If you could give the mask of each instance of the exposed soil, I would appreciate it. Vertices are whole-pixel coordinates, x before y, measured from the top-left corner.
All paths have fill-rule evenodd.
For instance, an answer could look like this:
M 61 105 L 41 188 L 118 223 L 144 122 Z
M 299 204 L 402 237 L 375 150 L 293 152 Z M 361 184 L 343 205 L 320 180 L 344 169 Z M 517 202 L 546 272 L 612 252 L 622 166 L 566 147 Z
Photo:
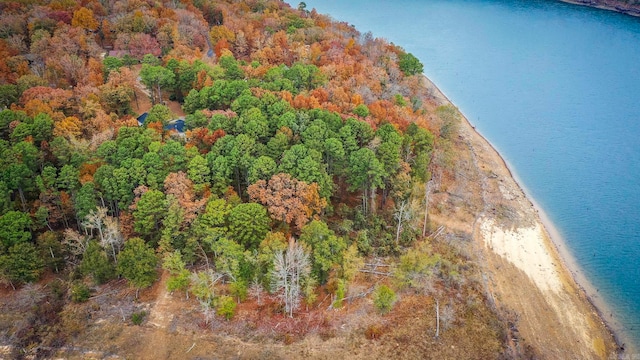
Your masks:
M 473 225 L 473 236 L 489 296 L 493 298 L 502 317 L 513 323 L 515 329 L 509 341 L 516 357 L 532 354 L 545 359 L 601 359 L 615 357 L 618 349 L 611 333 L 561 260 L 540 219 L 538 212 L 515 181 L 503 160 L 485 139 L 464 119 L 460 125 L 459 142 L 467 148 L 459 150 L 467 153 L 472 165 L 463 172 L 479 189 L 473 189 L 469 202 L 482 208 L 476 213 Z M 449 100 L 430 83 L 437 104 L 447 104 Z M 461 224 L 453 220 L 439 218 L 445 225 L 459 228 Z M 466 157 L 461 155 L 462 163 Z
M 455 306 L 455 317 L 448 326 L 442 325 L 440 337 L 435 339 L 435 298 L 409 292 L 402 294 L 393 311 L 386 315 L 380 315 L 374 310 L 371 298 L 356 296 L 368 292 L 377 283 L 389 281 L 383 276 L 361 274 L 350 287 L 348 296 L 353 297 L 339 309 L 329 309 L 331 298 L 324 293 L 314 305 L 298 312 L 294 318 L 283 316 L 280 307 L 272 297 L 264 296 L 259 304 L 255 299 L 249 299 L 238 306 L 234 319 L 230 322 L 216 316 L 206 324 L 197 302 L 177 293 L 171 294 L 166 291 L 166 275 L 152 287 L 142 292 L 138 300 L 133 299 L 135 292 L 127 288 L 122 281 L 103 287 L 88 303 L 67 306 L 65 321 L 76 324 L 76 333 L 55 356 L 67 359 L 122 359 L 126 358 L 147 359 L 330 359 L 334 358 L 371 359 L 403 358 L 410 359 L 452 359 L 456 358 L 479 359 L 496 358 L 503 350 L 501 324 L 482 295 L 470 287 L 443 289 L 439 296 L 442 307 L 447 303 Z M 148 316 L 141 325 L 132 325 L 131 314 L 145 310 Z

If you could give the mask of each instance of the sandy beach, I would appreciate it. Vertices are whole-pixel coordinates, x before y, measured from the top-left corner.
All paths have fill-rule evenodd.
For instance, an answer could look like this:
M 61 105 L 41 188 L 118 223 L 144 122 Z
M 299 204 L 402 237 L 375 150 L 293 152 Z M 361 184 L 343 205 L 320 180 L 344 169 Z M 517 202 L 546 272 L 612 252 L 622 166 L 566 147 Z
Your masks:
M 613 334 L 572 274 L 571 259 L 563 259 L 569 254 L 561 254 L 556 246 L 562 246 L 562 240 L 544 214 L 527 196 L 514 177 L 507 164 L 490 143 L 464 118 L 459 127 L 459 136 L 467 154 L 470 172 L 476 176 L 469 182 L 477 182 L 476 199 L 479 209 L 475 212 L 472 232 L 473 238 L 483 271 L 486 290 L 502 317 L 513 322 L 516 330 L 511 333 L 509 341 L 516 353 L 523 353 L 527 346 L 537 356 L 547 359 L 599 359 L 618 358 L 618 347 Z M 436 105 L 452 104 L 444 94 L 427 78 L 427 84 Z M 552 238 L 549 234 L 548 227 L 556 237 Z

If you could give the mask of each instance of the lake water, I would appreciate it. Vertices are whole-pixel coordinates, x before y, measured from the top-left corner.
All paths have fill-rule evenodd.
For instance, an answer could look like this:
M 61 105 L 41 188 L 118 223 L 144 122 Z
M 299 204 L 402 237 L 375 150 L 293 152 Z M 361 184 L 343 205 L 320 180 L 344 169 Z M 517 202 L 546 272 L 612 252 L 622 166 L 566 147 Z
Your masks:
M 386 0 L 306 0 L 307 8 L 330 14 L 335 19 L 352 23 L 363 33 L 367 31 L 400 45 L 421 59 L 425 66 L 425 74 L 432 79 L 506 159 L 527 191 L 546 212 L 578 266 L 577 272 L 591 283 L 597 302 L 606 302 L 606 317 L 629 347 L 640 348 L 640 176 L 640 18 L 548 0 Z

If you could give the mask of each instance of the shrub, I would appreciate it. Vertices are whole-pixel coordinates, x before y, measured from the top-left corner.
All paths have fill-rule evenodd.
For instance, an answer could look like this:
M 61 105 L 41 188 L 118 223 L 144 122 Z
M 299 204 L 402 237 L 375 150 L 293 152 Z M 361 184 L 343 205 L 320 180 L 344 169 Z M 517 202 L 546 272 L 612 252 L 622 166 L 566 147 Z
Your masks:
M 353 216 L 353 212 L 351 208 L 347 205 L 343 203 L 339 203 L 335 208 L 335 214 L 337 215 L 341 218 L 345 219 L 349 218 Z
M 358 249 L 359 252 L 364 255 L 368 255 L 372 252 L 372 248 L 369 235 L 367 230 L 362 230 L 357 233 L 356 241 Z
M 397 298 L 395 292 L 385 285 L 380 285 L 382 286 L 378 286 L 374 292 L 374 304 L 376 308 L 381 314 L 385 314 L 389 312 L 392 308 Z
M 148 64 L 146 65 L 156 66 L 161 65 L 160 61 L 157 56 L 155 56 L 152 54 L 148 54 L 144 55 L 141 61 L 142 64 Z
M 423 291 L 429 291 L 433 285 L 433 278 L 434 270 L 442 261 L 441 257 L 437 254 L 434 255 L 431 248 L 427 242 L 422 242 L 417 244 L 414 248 L 408 250 L 406 254 L 402 255 L 394 273 L 394 276 L 401 287 L 410 287 L 415 289 L 419 289 Z
M 84 253 L 82 261 L 80 264 L 79 269 L 82 274 L 91 276 L 95 283 L 99 285 L 108 281 L 115 277 L 115 269 L 105 252 L 98 243 L 97 241 L 91 241 L 87 246 L 86 250 Z
M 137 312 L 134 312 L 131 316 L 131 320 L 134 325 L 141 325 L 145 318 L 146 318 L 147 312 L 145 311 L 141 311 Z
M 394 97 L 394 101 L 396 105 L 403 107 L 407 105 L 406 101 L 402 95 L 400 94 L 396 94 Z
M 303 280 L 302 291 L 304 295 L 304 301 L 307 306 L 313 305 L 317 299 L 316 286 L 317 288 L 317 280 L 310 276 Z
M 237 305 L 233 298 L 228 296 L 221 296 L 218 301 L 218 306 L 216 312 L 218 315 L 223 317 L 227 320 L 230 320 L 235 314 L 235 310 Z
M 248 288 L 246 282 L 242 280 L 238 280 L 229 284 L 229 290 L 230 294 L 240 302 L 245 301 L 248 295 Z
M 353 230 L 353 221 L 349 219 L 343 219 L 338 225 L 338 229 L 337 229 L 340 234 L 345 235 L 349 233 Z
M 353 113 L 363 118 L 368 116 L 369 114 L 369 110 L 366 105 L 362 104 L 360 104 L 353 109 Z
M 87 301 L 89 299 L 91 292 L 89 288 L 86 284 L 80 282 L 73 285 L 72 284 L 71 293 L 71 298 L 73 302 L 79 303 Z
M 57 300 L 63 300 L 66 294 L 68 289 L 66 285 L 62 280 L 58 279 L 54 279 L 49 285 L 51 292 L 52 297 Z
M 384 332 L 384 329 L 381 325 L 377 324 L 373 324 L 369 326 L 368 326 L 366 330 L 365 331 L 365 337 L 370 340 L 374 340 L 378 339 L 382 336 Z
M 337 283 L 336 298 L 332 305 L 333 308 L 338 309 L 343 307 L 343 300 L 345 296 L 345 291 L 346 285 L 344 280 L 338 280 Z
M 401 246 L 410 247 L 414 242 L 421 234 L 420 229 L 416 228 L 407 227 L 406 229 L 402 229 L 402 231 L 400 237 L 400 244 Z

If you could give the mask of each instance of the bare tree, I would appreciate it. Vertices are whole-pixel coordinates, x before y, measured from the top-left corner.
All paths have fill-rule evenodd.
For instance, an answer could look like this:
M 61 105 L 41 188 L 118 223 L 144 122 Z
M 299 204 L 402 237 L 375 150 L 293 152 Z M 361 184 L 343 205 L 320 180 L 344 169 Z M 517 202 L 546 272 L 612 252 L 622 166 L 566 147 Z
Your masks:
M 16 303 L 20 304 L 24 309 L 32 309 L 44 299 L 46 295 L 43 286 L 36 284 L 30 283 L 27 284 L 21 289 L 16 298 Z
M 439 172 L 432 173 L 432 178 L 426 183 L 425 187 L 424 202 L 424 218 L 422 236 L 426 237 L 427 226 L 428 222 L 428 212 L 430 196 L 432 191 L 439 188 L 442 174 Z
M 438 297 L 436 296 L 436 328 L 435 339 L 439 338 L 441 328 L 444 330 L 448 329 L 455 320 L 455 311 L 453 305 L 450 303 L 446 305 L 442 311 L 440 310 L 440 306 Z
M 309 257 L 302 247 L 295 242 L 291 242 L 286 252 L 276 252 L 274 260 L 274 268 L 271 273 L 272 283 L 272 288 L 278 295 L 285 306 L 285 312 L 292 318 L 293 312 L 300 307 L 301 289 L 302 281 L 309 276 L 310 270 L 310 264 Z
M 263 298 L 265 292 L 262 285 L 258 280 L 256 277 L 252 282 L 248 290 L 249 290 L 249 295 L 257 300 L 257 305 L 262 305 L 262 296 Z
M 124 238 L 120 230 L 118 219 L 108 216 L 104 220 L 105 229 L 104 230 L 104 236 L 100 244 L 104 248 L 110 247 L 112 254 L 114 262 L 117 262 L 117 252 L 119 252 L 121 248 L 124 243 Z
M 450 302 L 443 308 L 440 314 L 440 318 L 441 328 L 444 330 L 448 329 L 452 325 L 455 320 L 455 310 L 453 305 L 454 304 Z
M 71 261 L 74 262 L 83 255 L 89 242 L 90 237 L 83 235 L 72 229 L 68 228 L 69 229 L 65 229 L 62 244 L 67 247 L 68 251 L 72 258 Z
M 408 199 L 404 199 L 397 205 L 394 213 L 394 217 L 397 222 L 396 237 L 396 245 L 398 245 L 401 232 L 403 227 L 403 223 L 411 219 L 413 215 L 410 208 Z
M 205 322 L 207 325 L 213 316 L 212 305 L 213 300 L 215 297 L 215 286 L 224 276 L 223 274 L 217 273 L 211 269 L 207 269 L 203 271 L 191 274 L 191 285 L 190 290 L 196 297 L 201 306 L 201 308 L 205 317 Z
M 99 207 L 95 210 L 93 210 L 86 215 L 82 225 L 85 229 L 97 229 L 99 236 L 99 244 L 106 250 L 110 247 L 114 262 L 117 262 L 117 254 L 124 242 L 124 238 L 121 233 L 117 219 L 114 218 L 107 215 L 108 210 L 104 207 Z
M 436 300 L 436 330 L 435 337 L 436 339 L 439 338 L 440 326 L 440 314 L 439 301 L 437 297 Z
M 86 215 L 84 220 L 82 223 L 82 227 L 86 229 L 97 229 L 100 237 L 100 243 L 104 242 L 104 236 L 103 232 L 104 220 L 107 216 L 107 209 L 103 207 L 99 207 L 95 210 L 92 210 Z

